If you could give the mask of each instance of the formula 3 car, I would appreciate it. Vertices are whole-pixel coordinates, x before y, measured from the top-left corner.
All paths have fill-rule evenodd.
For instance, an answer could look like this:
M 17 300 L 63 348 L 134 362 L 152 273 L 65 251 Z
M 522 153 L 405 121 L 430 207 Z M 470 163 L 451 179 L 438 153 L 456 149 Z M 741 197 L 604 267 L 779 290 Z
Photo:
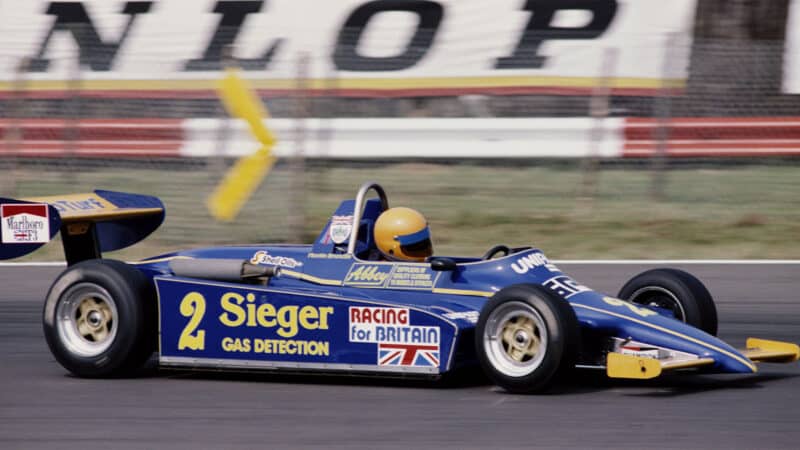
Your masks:
M 131 374 L 156 352 L 161 368 L 346 373 L 369 375 L 439 377 L 455 370 L 479 365 L 496 384 L 513 393 L 535 393 L 547 390 L 564 372 L 579 367 L 604 369 L 609 377 L 647 379 L 676 369 L 716 373 L 756 373 L 756 362 L 796 362 L 800 353 L 796 344 L 750 338 L 741 351 L 716 338 L 717 318 L 714 302 L 703 284 L 690 274 L 672 269 L 649 270 L 628 281 L 616 297 L 591 290 L 561 271 L 538 248 L 494 246 L 480 258 L 438 256 L 416 263 L 371 260 L 374 221 L 389 205 L 382 186 L 366 182 L 353 199 L 342 201 L 312 245 L 247 245 L 186 250 L 129 263 L 102 258 L 102 253 L 133 245 L 157 229 L 164 219 L 164 206 L 156 197 L 107 191 L 22 200 L 0 199 L 2 218 L 1 260 L 34 252 L 60 231 L 68 267 L 52 284 L 46 298 L 43 316 L 44 335 L 55 358 L 69 371 L 81 377 L 110 377 Z

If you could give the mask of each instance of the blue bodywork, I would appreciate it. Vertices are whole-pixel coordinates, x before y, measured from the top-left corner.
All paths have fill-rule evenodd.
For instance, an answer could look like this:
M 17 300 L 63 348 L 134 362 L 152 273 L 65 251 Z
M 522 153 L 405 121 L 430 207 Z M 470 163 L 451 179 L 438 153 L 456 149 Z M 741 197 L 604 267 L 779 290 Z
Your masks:
M 630 340 L 715 360 L 705 371 L 749 373 L 757 371 L 754 364 L 740 352 L 711 335 L 665 315 L 664 311 L 625 302 L 581 285 L 552 264 L 540 250 L 528 247 L 496 259 L 450 258 L 458 263 L 454 270 L 434 271 L 429 263 L 403 263 L 373 260 L 372 225 L 382 209 L 378 199 L 366 201 L 354 253 L 347 253 L 347 240 L 341 240 L 342 232 L 333 230 L 354 215 L 354 200 L 343 201 L 313 245 L 264 245 L 203 248 L 169 254 L 136 263 L 138 268 L 153 278 L 158 291 L 160 318 L 160 362 L 166 366 L 253 369 L 290 369 L 382 373 L 441 374 L 463 366 L 475 365 L 474 328 L 487 299 L 503 287 L 522 283 L 539 284 L 571 303 L 583 332 L 584 350 L 579 362 L 588 366 L 603 366 L 610 338 Z M 264 284 L 215 281 L 175 276 L 168 263 L 176 259 L 209 259 L 247 260 L 255 264 L 277 266 L 280 270 Z M 338 243 L 331 238 L 338 233 Z
M 153 280 L 158 294 L 160 363 L 164 366 L 252 369 L 285 369 L 435 375 L 476 364 L 475 328 L 483 308 L 496 291 L 515 284 L 538 284 L 569 302 L 578 318 L 582 343 L 578 365 L 604 367 L 608 352 L 616 352 L 629 342 L 635 353 L 642 344 L 650 352 L 666 352 L 684 359 L 704 359 L 704 371 L 747 373 L 757 371 L 752 361 L 719 339 L 671 317 L 668 311 L 626 302 L 587 288 L 559 270 L 538 248 L 513 249 L 508 255 L 492 259 L 448 257 L 446 265 L 381 261 L 372 238 L 375 220 L 389 205 L 381 186 L 370 183 L 363 185 L 355 200 L 343 201 L 312 245 L 256 245 L 197 249 L 162 255 L 132 264 Z M 60 231 L 68 265 L 101 257 L 101 252 L 126 247 L 146 237 L 164 221 L 164 205 L 155 197 L 107 191 L 18 201 L 0 198 L 2 233 L 0 259 L 14 258 L 33 251 Z M 232 269 L 262 269 L 268 276 L 249 278 Z M 178 259 L 184 267 L 203 266 L 203 270 L 193 274 L 175 269 Z M 221 272 L 236 274 L 211 280 L 218 264 Z M 366 192 L 374 188 L 379 198 L 366 200 Z M 798 357 L 796 345 L 788 355 Z

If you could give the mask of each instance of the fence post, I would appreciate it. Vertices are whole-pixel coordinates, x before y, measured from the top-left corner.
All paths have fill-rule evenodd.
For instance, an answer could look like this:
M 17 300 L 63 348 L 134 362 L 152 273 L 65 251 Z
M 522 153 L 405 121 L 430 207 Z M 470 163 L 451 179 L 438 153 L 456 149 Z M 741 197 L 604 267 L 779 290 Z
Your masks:
M 333 64 L 327 64 L 328 71 L 320 85 L 320 94 L 315 101 L 322 106 L 314 111 L 309 111 L 311 116 L 315 118 L 317 124 L 314 135 L 314 152 L 324 158 L 331 152 L 335 132 L 332 119 L 342 115 L 338 108 L 340 100 L 336 97 L 339 87 L 338 72 Z M 325 192 L 330 188 L 329 177 L 330 165 L 323 160 L 318 159 L 314 161 L 306 161 L 307 183 L 306 187 L 310 193 Z
M 666 44 L 661 71 L 661 84 L 655 107 L 657 124 L 655 132 L 656 147 L 654 155 L 651 159 L 651 170 L 652 174 L 651 197 L 653 201 L 661 201 L 665 198 L 668 143 L 670 132 L 670 123 L 673 89 L 670 82 L 671 64 L 675 59 L 676 46 L 680 44 L 677 33 L 669 33 L 666 38 Z
M 290 233 L 289 237 L 292 242 L 300 242 L 304 240 L 305 220 L 305 180 L 306 126 L 306 119 L 309 115 L 309 57 L 307 53 L 300 53 L 297 62 L 297 74 L 295 90 L 294 115 L 295 120 L 294 137 L 294 150 L 289 162 L 289 191 L 288 218 Z
M 578 196 L 576 214 L 583 215 L 591 214 L 593 200 L 596 195 L 599 173 L 599 161 L 603 143 L 605 122 L 610 113 L 611 86 L 618 56 L 618 49 L 614 47 L 606 47 L 603 53 L 600 72 L 597 85 L 593 89 L 590 101 L 590 115 L 593 119 L 593 126 L 590 132 L 589 153 L 581 162 L 583 179 Z
M 219 115 L 219 124 L 216 135 L 214 152 L 212 156 L 206 163 L 206 168 L 212 175 L 209 180 L 213 189 L 219 182 L 226 170 L 226 145 L 228 145 L 231 137 L 232 125 L 234 120 L 230 115 L 226 113 L 224 106 Z M 225 70 L 236 68 L 236 59 L 233 57 L 234 49 L 233 45 L 226 45 L 221 52 L 221 58 L 222 66 Z
M 64 140 L 65 161 L 63 178 L 66 183 L 70 185 L 75 185 L 77 179 L 75 158 L 78 152 L 80 141 L 81 91 L 81 84 L 82 68 L 80 54 L 80 50 L 77 50 L 69 65 L 69 71 L 66 88 L 67 89 L 65 101 L 66 102 L 64 122 L 65 127 L 62 135 Z
M 3 175 L 0 179 L 0 194 L 10 197 L 17 197 L 17 183 L 18 155 L 24 137 L 22 131 L 20 121 L 25 117 L 25 94 L 27 81 L 26 77 L 31 58 L 22 57 L 15 69 L 15 76 L 13 80 L 8 110 L 8 118 L 3 137 L 6 154 L 2 160 L 1 168 Z

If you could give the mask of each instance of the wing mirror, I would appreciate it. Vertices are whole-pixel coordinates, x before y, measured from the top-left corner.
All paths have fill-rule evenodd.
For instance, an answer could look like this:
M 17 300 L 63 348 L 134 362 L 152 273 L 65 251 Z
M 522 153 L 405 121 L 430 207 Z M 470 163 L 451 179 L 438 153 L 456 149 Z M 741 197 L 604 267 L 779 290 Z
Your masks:
M 441 257 L 443 258 L 433 258 L 430 262 L 431 269 L 435 271 L 451 271 L 456 270 L 457 266 L 455 261 L 451 259 Z

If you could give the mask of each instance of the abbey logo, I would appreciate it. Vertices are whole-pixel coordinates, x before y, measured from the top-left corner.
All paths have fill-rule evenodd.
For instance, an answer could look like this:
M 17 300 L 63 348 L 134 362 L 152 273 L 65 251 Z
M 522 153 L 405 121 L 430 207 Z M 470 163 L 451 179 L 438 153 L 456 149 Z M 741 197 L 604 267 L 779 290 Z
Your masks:
M 0 226 L 2 230 L 2 243 L 7 244 L 20 244 L 47 243 L 50 237 L 48 208 L 46 204 L 4 204 L 0 206 L 0 218 L 2 222 Z
M 350 270 L 344 280 L 344 285 L 375 286 L 382 286 L 387 278 L 390 274 L 392 269 L 391 265 L 362 264 L 353 264 Z

